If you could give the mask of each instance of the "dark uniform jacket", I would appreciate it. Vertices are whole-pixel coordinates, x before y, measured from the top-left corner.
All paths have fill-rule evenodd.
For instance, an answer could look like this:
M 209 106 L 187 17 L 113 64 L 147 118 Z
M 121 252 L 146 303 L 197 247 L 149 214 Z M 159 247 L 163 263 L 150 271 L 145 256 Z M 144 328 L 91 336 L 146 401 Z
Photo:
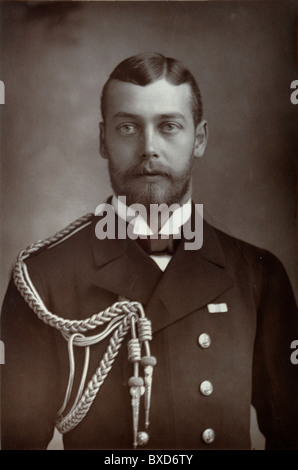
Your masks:
M 26 262 L 32 280 L 49 311 L 64 318 L 85 319 L 117 302 L 120 296 L 141 302 L 148 318 L 152 321 L 153 335 L 151 350 L 158 362 L 154 370 L 148 449 L 250 449 L 250 403 L 256 408 L 261 432 L 265 435 L 267 449 L 298 449 L 298 366 L 291 363 L 291 343 L 298 338 L 298 318 L 294 297 L 286 273 L 278 260 L 267 252 L 231 237 L 205 224 L 203 248 L 196 251 L 185 251 L 182 239 L 166 270 L 162 271 L 134 240 L 97 240 L 95 233 L 96 217 L 92 223 L 57 245 L 32 256 Z M 5 344 L 5 364 L 2 368 L 2 449 L 45 449 L 52 436 L 56 415 L 63 402 L 69 374 L 67 344 L 60 332 L 42 322 L 32 311 L 11 281 L 4 303 L 2 318 L 2 338 Z M 65 449 L 132 449 L 132 418 L 128 380 L 132 375 L 132 364 L 127 361 L 127 347 L 125 341 L 109 374 L 99 391 L 87 415 L 79 425 L 64 436 Z M 88 381 L 94 374 L 108 345 L 108 339 L 91 347 Z M 76 390 L 83 363 L 83 348 L 76 347 L 75 351 L 77 376 L 74 386 Z M 208 397 L 201 393 L 200 384 L 206 380 L 210 381 L 214 389 Z M 209 445 L 201 438 L 205 429 L 213 429 L 215 438 Z M 227 305 L 226 312 L 208 312 L 209 303 Z M 203 332 L 212 339 L 209 347 L 203 348 L 197 340 Z M 141 411 L 139 430 L 144 430 L 144 417 Z

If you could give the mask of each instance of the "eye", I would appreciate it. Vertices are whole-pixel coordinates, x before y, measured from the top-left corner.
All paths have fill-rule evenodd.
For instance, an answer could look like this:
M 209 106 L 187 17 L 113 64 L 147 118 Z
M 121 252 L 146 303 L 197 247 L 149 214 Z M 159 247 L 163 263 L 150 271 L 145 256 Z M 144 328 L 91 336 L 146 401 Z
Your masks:
M 129 136 L 134 134 L 138 132 L 139 130 L 137 125 L 133 123 L 123 123 L 117 126 L 117 130 L 119 131 L 122 136 Z
M 174 122 L 166 122 L 161 124 L 160 128 L 163 133 L 172 134 L 178 133 L 182 128 L 183 127 L 179 124 Z

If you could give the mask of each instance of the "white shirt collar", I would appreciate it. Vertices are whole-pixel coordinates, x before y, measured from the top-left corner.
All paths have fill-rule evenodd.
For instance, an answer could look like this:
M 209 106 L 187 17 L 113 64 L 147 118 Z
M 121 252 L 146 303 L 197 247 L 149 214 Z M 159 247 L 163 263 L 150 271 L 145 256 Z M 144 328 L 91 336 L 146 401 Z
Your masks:
M 128 207 L 120 198 L 113 194 L 112 202 L 112 206 L 120 218 L 133 225 L 133 233 L 136 235 L 151 236 L 154 234 L 143 217 L 140 212 L 130 206 Z M 180 234 L 181 228 L 191 217 L 191 198 L 186 203 L 174 210 L 171 216 L 166 221 L 159 231 L 159 235 L 169 235 Z

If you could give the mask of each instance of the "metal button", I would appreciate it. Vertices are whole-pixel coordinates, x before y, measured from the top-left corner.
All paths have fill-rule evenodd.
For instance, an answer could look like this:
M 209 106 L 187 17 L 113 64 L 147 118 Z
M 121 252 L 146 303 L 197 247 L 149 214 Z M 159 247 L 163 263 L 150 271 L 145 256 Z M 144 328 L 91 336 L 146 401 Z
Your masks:
M 215 433 L 213 429 L 211 428 L 207 428 L 202 434 L 202 438 L 205 443 L 207 444 L 211 444 L 215 439 Z
M 204 396 L 208 396 L 212 394 L 213 390 L 213 386 L 211 382 L 207 380 L 204 380 L 200 385 L 200 391 Z
M 202 333 L 198 338 L 198 344 L 204 349 L 209 348 L 209 347 L 211 344 L 211 340 L 210 336 L 206 333 Z

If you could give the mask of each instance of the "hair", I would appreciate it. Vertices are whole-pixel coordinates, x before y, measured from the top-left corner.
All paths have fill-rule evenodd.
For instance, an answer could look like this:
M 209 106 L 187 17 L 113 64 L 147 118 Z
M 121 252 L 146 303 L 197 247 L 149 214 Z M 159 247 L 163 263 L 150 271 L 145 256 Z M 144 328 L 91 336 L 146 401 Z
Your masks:
M 141 86 L 145 86 L 152 83 L 157 80 L 164 78 L 170 83 L 176 85 L 189 84 L 192 92 L 192 107 L 194 122 L 196 126 L 202 119 L 203 110 L 200 89 L 195 79 L 189 70 L 179 61 L 175 59 L 166 57 L 158 53 L 143 53 L 128 58 L 121 62 L 114 70 L 109 77 L 103 88 L 101 96 L 101 112 L 103 120 L 105 119 L 107 104 L 107 92 L 109 84 L 113 80 L 117 80 L 132 83 Z

